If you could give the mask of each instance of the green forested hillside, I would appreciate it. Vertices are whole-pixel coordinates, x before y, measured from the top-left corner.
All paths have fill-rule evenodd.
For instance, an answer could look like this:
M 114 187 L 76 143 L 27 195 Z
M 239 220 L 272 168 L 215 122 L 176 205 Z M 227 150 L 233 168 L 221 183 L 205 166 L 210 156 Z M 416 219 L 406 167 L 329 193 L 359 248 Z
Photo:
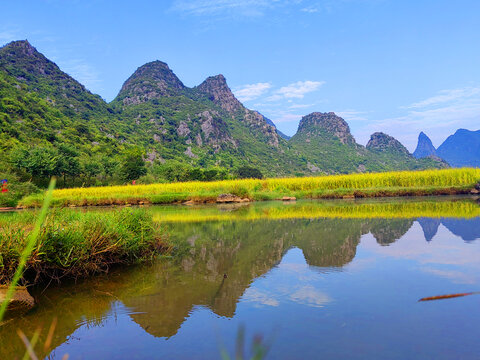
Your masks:
M 44 186 L 52 174 L 60 177 L 59 186 L 86 185 L 104 183 L 120 183 L 139 178 L 144 182 L 160 181 L 209 180 L 238 176 L 242 167 L 256 168 L 266 176 L 278 176 L 411 169 L 442 166 L 433 160 L 417 161 L 410 154 L 365 147 L 357 144 L 344 120 L 332 113 L 315 113 L 302 118 L 297 135 L 288 140 L 278 132 L 272 122 L 257 112 L 247 109 L 235 98 L 222 75 L 209 77 L 201 84 L 193 88 L 187 88 L 165 63 L 156 61 L 141 66 L 123 85 L 118 95 L 111 103 L 107 103 L 61 70 L 26 41 L 15 41 L 0 48 L 0 177 L 13 179 L 13 183 L 33 181 L 37 186 Z

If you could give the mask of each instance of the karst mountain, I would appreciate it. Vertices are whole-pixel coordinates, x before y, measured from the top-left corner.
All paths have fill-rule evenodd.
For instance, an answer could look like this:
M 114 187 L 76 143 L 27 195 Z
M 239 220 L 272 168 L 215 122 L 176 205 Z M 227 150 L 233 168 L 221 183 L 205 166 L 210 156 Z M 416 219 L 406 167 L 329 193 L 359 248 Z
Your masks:
M 416 159 L 394 138 L 382 133 L 375 133 L 366 147 L 356 143 L 345 120 L 331 112 L 323 113 L 317 112 L 304 116 L 300 121 L 297 133 L 291 139 L 278 131 L 273 122 L 258 112 L 247 108 L 232 93 L 223 75 L 212 76 L 193 88 L 186 87 L 165 62 L 154 61 L 141 66 L 125 81 L 116 98 L 110 104 L 94 94 L 35 49 L 28 41 L 13 41 L 0 49 L 0 154 L 5 162 L 10 151 L 20 145 L 28 147 L 36 146 L 57 147 L 67 144 L 74 146 L 83 156 L 117 156 L 130 147 L 141 147 L 147 162 L 161 164 L 174 161 L 201 167 L 217 166 L 233 169 L 246 165 L 258 168 L 267 176 L 306 175 L 431 168 L 445 165 L 433 157 Z

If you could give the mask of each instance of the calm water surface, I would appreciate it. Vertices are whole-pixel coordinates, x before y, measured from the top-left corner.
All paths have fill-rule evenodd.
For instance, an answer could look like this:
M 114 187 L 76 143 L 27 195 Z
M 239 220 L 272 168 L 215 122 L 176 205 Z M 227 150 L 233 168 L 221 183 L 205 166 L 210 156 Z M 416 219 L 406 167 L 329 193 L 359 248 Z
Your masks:
M 86 281 L 37 292 L 38 307 L 20 319 L 14 319 L 0 327 L 0 360 L 23 356 L 24 349 L 15 332 L 19 328 L 31 336 L 37 327 L 43 326 L 42 339 L 55 316 L 58 321 L 51 349 L 40 355 L 59 360 L 65 353 L 74 359 L 219 359 L 222 345 L 233 355 L 238 328 L 245 325 L 247 354 L 255 334 L 261 335 L 271 346 L 267 359 L 480 359 L 480 295 L 438 301 L 418 302 L 421 297 L 480 290 L 480 217 L 411 217 L 407 214 L 394 218 L 383 218 L 366 214 L 364 218 L 334 217 L 309 218 L 305 216 L 271 219 L 267 216 L 245 216 L 241 214 L 270 214 L 278 205 L 253 204 L 246 207 L 149 208 L 158 219 L 176 219 L 164 225 L 173 240 L 177 241 L 179 257 L 172 259 L 160 259 L 153 264 L 121 270 Z M 221 215 L 210 221 L 189 221 L 205 215 Z

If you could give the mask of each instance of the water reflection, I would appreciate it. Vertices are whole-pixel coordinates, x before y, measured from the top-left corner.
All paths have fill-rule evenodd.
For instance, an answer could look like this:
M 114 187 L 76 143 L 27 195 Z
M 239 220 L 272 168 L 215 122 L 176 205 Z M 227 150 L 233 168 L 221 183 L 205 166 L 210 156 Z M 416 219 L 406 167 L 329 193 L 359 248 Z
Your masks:
M 122 353 L 115 352 L 115 345 L 124 335 L 112 335 L 111 340 L 104 334 L 117 329 L 133 334 L 157 351 L 154 356 L 181 339 L 182 328 L 195 323 L 196 318 L 205 308 L 224 320 L 240 317 L 254 324 L 259 314 L 253 309 L 280 309 L 291 316 L 292 326 L 300 329 L 302 316 L 308 321 L 308 314 L 305 309 L 330 309 L 323 323 L 309 325 L 304 331 L 313 331 L 318 326 L 331 326 L 350 341 L 348 333 L 341 333 L 347 312 L 362 327 L 367 320 L 345 311 L 351 306 L 361 312 L 374 314 L 380 289 L 394 293 L 394 284 L 374 282 L 380 271 L 387 271 L 393 262 L 383 262 L 382 258 L 399 259 L 416 263 L 414 272 L 407 263 L 398 263 L 399 269 L 390 273 L 408 284 L 416 275 L 429 276 L 428 281 L 420 279 L 423 288 L 414 299 L 431 294 L 425 291 L 438 284 L 439 279 L 478 286 L 480 279 L 471 274 L 480 269 L 473 264 L 480 254 L 477 247 L 474 252 L 454 236 L 470 241 L 480 238 L 480 219 L 408 218 L 349 218 L 289 219 L 269 220 L 262 217 L 258 220 L 240 221 L 174 222 L 164 225 L 177 245 L 179 256 L 172 260 L 163 259 L 147 266 L 139 266 L 75 284 L 70 284 L 35 293 L 40 306 L 21 318 L 11 320 L 0 327 L 0 358 L 8 359 L 23 353 L 24 347 L 14 333 L 19 327 L 30 336 L 40 326 L 44 327 L 39 343 L 43 343 L 49 325 L 54 317 L 58 317 L 58 325 L 53 341 L 54 355 L 61 358 L 62 352 L 84 351 L 80 345 L 89 340 L 93 349 L 108 346 L 101 341 L 111 341 L 113 357 L 122 358 Z M 210 338 L 207 355 L 201 358 L 217 358 L 215 339 Z M 221 209 L 231 212 L 249 212 L 248 207 Z M 418 236 L 422 231 L 426 240 L 437 247 L 433 248 L 424 242 L 418 242 Z M 175 358 L 188 357 L 181 351 L 188 351 L 178 347 Z M 171 339 L 168 346 L 163 342 L 152 342 L 154 338 Z M 350 284 L 344 273 L 351 278 L 355 275 L 358 279 Z M 265 323 L 275 321 L 263 313 Z M 49 355 L 50 350 L 39 352 L 41 356 Z M 381 333 L 389 327 L 380 329 L 376 323 L 375 328 Z M 304 346 L 316 347 L 314 340 Z M 140 350 L 132 343 L 129 349 Z M 215 322 L 211 317 L 207 319 L 208 324 Z M 296 338 L 291 341 L 292 346 L 300 339 Z M 382 262 L 382 267 L 377 268 L 377 262 Z M 340 323 L 329 323 L 336 318 Z M 358 297 L 362 303 L 351 300 Z M 101 351 L 91 353 L 98 357 Z M 192 340 L 195 347 L 201 344 Z M 310 337 L 304 334 L 302 341 Z
M 479 218 L 467 219 L 443 218 L 445 219 L 429 218 L 419 218 L 418 221 L 422 228 L 426 241 L 431 241 L 437 233 L 440 223 L 444 226 L 453 234 L 468 242 L 473 241 L 480 238 L 480 216 Z
M 465 241 L 473 241 L 480 238 L 480 218 L 476 218 L 467 220 L 459 219 L 455 219 L 442 219 L 441 223 L 454 234 L 460 237 Z
M 436 234 L 437 234 L 438 228 L 441 222 L 441 219 L 435 218 L 423 218 L 423 217 L 418 219 L 419 224 L 421 225 L 424 236 L 426 241 L 429 242 L 433 239 Z
M 378 244 L 383 245 L 388 245 L 395 242 L 399 239 L 410 229 L 413 224 L 414 220 L 410 219 L 379 219 L 381 220 L 374 221 L 371 225 L 370 231 L 376 240 Z

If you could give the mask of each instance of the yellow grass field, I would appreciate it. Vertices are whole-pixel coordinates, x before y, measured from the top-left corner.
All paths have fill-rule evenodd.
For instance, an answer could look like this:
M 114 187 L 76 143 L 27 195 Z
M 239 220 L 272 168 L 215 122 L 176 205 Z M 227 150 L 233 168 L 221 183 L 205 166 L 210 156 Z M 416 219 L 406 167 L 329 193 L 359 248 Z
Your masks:
M 253 200 L 270 200 L 287 196 L 294 196 L 298 198 L 339 198 L 352 196 L 359 197 L 371 197 L 417 195 L 435 195 L 468 193 L 474 186 L 480 182 L 480 169 L 468 168 L 453 169 L 356 174 L 294 178 L 249 179 L 206 182 L 183 182 L 163 184 L 137 185 L 60 189 L 54 191 L 53 198 L 53 206 L 61 206 L 114 205 L 152 203 L 172 203 L 190 200 L 202 202 L 214 202 L 218 195 L 228 193 Z M 21 199 L 20 206 L 27 207 L 35 207 L 41 204 L 44 195 L 38 194 Z

